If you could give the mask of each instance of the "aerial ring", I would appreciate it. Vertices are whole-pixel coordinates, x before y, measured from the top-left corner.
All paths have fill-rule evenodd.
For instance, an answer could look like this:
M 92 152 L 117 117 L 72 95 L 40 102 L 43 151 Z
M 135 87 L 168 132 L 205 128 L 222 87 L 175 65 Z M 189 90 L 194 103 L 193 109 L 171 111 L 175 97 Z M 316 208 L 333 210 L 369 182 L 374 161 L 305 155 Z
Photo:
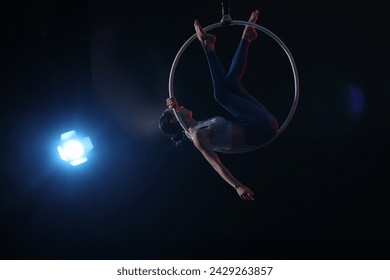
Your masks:
M 205 33 L 206 32 L 219 27 L 239 25 L 244 26 L 251 26 L 262 32 L 266 34 L 276 41 L 285 52 L 289 60 L 292 70 L 294 78 L 294 99 L 290 110 L 288 115 L 283 123 L 279 128 L 277 132 L 273 138 L 267 142 L 263 143 L 259 145 L 255 145 L 244 148 L 239 149 L 225 150 L 216 149 L 217 152 L 232 154 L 250 152 L 265 146 L 271 142 L 283 132 L 289 124 L 293 117 L 296 110 L 298 104 L 300 91 L 298 73 L 296 65 L 293 56 L 283 41 L 275 34 L 266 28 L 255 23 L 244 21 L 232 20 L 226 23 L 222 21 L 208 26 L 204 28 Z M 195 33 L 185 42 L 178 52 L 173 62 L 170 73 L 169 78 L 169 97 L 171 98 L 175 97 L 174 92 L 174 82 L 175 72 L 179 61 L 182 55 L 187 48 L 197 37 Z M 188 133 L 188 127 L 184 123 L 181 118 L 176 109 L 173 109 L 175 115 L 183 129 Z

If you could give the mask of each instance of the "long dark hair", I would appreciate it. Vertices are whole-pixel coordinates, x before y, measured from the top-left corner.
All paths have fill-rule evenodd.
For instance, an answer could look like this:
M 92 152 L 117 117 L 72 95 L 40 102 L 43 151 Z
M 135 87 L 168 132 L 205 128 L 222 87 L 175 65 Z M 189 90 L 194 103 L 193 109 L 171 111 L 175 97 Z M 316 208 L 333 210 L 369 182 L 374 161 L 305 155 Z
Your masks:
M 186 138 L 185 133 L 179 122 L 171 122 L 173 118 L 175 118 L 173 112 L 168 109 L 164 111 L 164 112 L 160 118 L 159 123 L 159 127 L 161 131 L 165 134 L 170 136 L 172 141 L 174 142 L 176 146 L 178 145 Z

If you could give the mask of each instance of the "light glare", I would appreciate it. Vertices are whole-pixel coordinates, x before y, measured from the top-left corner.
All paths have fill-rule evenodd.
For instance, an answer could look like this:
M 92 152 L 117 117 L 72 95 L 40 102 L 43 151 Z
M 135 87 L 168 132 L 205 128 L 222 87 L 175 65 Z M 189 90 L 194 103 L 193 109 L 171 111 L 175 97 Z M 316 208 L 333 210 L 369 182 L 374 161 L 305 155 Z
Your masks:
M 76 166 L 81 164 L 87 161 L 87 158 L 83 157 L 85 158 L 82 158 L 75 160 L 69 163 L 73 166 Z
M 81 138 L 77 137 L 76 131 L 72 130 L 61 135 L 61 145 L 58 146 L 57 149 L 61 159 L 69 163 L 70 165 L 75 166 L 79 165 L 87 161 L 87 154 L 93 149 L 93 145 L 89 137 L 85 137 Z
M 71 141 L 66 142 L 64 146 L 64 152 L 67 158 L 72 160 L 77 159 L 83 156 L 84 152 L 84 149 L 81 143 L 77 141 L 73 140 L 69 140 Z

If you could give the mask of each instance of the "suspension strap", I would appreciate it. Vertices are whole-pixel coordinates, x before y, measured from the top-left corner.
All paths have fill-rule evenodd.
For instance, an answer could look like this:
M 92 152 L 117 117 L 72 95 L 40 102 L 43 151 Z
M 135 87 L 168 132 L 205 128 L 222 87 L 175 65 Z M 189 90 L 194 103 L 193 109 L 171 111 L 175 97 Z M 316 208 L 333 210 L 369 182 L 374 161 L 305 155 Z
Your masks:
M 222 18 L 221 20 L 222 24 L 230 24 L 230 23 L 232 20 L 230 14 L 230 1 L 228 0 L 222 0 Z

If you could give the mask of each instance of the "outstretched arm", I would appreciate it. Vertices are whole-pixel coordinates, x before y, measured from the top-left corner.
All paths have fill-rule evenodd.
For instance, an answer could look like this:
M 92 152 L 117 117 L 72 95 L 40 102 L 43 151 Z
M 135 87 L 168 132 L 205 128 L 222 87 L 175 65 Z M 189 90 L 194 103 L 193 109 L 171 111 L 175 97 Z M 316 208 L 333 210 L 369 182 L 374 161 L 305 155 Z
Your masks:
M 193 136 L 193 141 L 195 146 L 202 154 L 205 158 L 210 164 L 225 181 L 233 187 L 235 188 L 239 196 L 244 200 L 254 200 L 254 196 L 253 191 L 249 188 L 241 184 L 222 163 L 217 155 L 212 148 L 211 143 L 206 134 L 203 130 L 197 130 Z

